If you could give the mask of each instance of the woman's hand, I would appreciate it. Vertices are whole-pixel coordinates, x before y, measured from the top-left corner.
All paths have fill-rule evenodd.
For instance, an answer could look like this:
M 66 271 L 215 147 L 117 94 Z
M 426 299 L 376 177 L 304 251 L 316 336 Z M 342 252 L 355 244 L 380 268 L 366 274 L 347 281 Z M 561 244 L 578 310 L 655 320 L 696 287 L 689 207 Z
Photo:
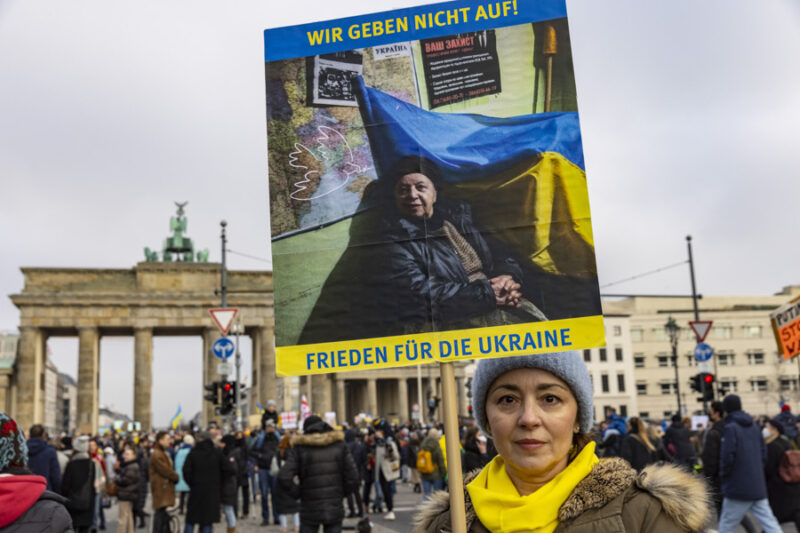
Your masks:
M 515 281 L 511 276 L 507 275 L 500 275 L 490 279 L 489 281 L 495 294 L 496 302 L 496 306 L 520 307 L 519 301 L 523 297 L 520 291 L 521 285 Z

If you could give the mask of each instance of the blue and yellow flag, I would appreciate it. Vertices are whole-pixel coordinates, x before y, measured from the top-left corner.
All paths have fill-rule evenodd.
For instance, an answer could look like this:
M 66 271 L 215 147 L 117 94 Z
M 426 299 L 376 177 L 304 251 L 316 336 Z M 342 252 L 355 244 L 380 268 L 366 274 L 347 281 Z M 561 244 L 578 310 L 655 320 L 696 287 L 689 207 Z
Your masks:
M 182 408 L 180 404 L 179 403 L 177 410 L 175 414 L 172 418 L 170 422 L 170 427 L 173 429 L 177 429 L 181 419 L 182 419 Z

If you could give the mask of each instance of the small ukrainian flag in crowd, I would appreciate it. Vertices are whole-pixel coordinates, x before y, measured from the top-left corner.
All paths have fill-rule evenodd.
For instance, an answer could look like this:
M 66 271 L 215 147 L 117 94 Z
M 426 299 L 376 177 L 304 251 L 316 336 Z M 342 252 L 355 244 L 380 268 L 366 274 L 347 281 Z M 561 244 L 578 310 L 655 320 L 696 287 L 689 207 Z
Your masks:
M 177 410 L 175 414 L 172 418 L 170 424 L 170 425 L 173 430 L 178 428 L 179 423 L 182 418 L 182 408 L 180 404 L 179 403 Z

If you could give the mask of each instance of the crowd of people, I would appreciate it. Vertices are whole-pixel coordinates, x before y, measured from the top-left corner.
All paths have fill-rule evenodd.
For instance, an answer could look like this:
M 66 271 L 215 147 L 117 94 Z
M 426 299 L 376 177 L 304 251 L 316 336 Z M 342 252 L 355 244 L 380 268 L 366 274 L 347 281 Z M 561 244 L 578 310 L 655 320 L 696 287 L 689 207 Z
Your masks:
M 699 531 L 716 509 L 720 531 L 733 531 L 740 522 L 749 531 L 757 531 L 750 517 L 754 517 L 766 532 L 780 531 L 779 522 L 794 522 L 800 531 L 800 463 L 796 462 L 799 422 L 787 405 L 773 418 L 754 419 L 744 411 L 736 394 L 710 405 L 708 425 L 692 428 L 690 419 L 674 416 L 669 426 L 635 417 L 625 418 L 611 410 L 600 424 L 593 424 L 591 380 L 577 351 L 479 361 L 473 383 L 475 423 L 461 427 L 462 463 L 470 531 L 504 531 L 520 520 L 535 516 L 533 531 L 552 531 L 557 524 L 588 517 L 602 525 L 608 517 L 601 512 L 620 497 L 619 516 L 628 531 Z M 308 416 L 297 429 L 283 429 L 273 401 L 269 402 L 259 428 L 224 434 L 219 429 L 50 438 L 39 424 L 30 427 L 26 437 L 13 419 L 0 412 L 0 531 L 93 532 L 106 529 L 105 509 L 118 505 L 118 532 L 132 532 L 150 526 L 155 533 L 174 531 L 174 516 L 180 516 L 186 532 L 210 532 L 213 524 L 224 521 L 229 533 L 235 532 L 237 520 L 260 511 L 261 525 L 278 525 L 282 531 L 338 533 L 345 517 L 361 519 L 373 513 L 395 521 L 394 501 L 398 483 L 410 483 L 422 503 L 416 531 L 450 531 L 447 491 L 448 470 L 442 428 L 411 423 L 395 425 L 382 418 L 334 428 L 317 415 Z M 674 509 L 688 502 L 695 507 L 694 513 L 673 513 Z

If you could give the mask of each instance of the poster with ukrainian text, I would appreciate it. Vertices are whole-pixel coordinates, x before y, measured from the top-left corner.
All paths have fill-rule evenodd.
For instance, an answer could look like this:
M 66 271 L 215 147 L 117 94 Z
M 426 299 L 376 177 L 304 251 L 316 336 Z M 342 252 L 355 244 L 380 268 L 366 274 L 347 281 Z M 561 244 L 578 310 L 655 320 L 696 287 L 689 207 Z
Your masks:
M 277 372 L 282 376 L 365 370 L 436 362 L 603 346 L 604 336 L 565 0 L 455 1 L 265 31 L 266 92 Z

